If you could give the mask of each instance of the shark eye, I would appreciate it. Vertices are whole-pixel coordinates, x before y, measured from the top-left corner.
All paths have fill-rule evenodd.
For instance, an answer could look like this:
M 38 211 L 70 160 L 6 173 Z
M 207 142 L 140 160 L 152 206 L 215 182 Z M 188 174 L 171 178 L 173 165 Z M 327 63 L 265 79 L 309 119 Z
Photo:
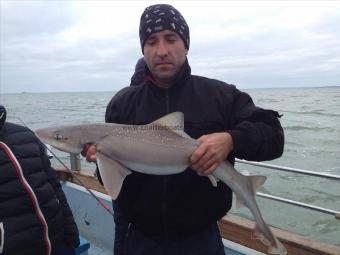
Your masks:
M 65 140 L 68 138 L 64 138 L 62 134 L 58 132 L 55 132 L 55 139 L 58 140 Z

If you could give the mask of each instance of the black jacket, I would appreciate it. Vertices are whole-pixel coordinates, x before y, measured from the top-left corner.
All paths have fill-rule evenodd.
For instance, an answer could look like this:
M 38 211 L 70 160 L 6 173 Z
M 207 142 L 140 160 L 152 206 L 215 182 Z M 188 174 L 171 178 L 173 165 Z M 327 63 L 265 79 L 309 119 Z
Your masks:
M 228 131 L 232 136 L 234 144 L 234 150 L 228 159 L 234 164 L 234 157 L 251 160 L 269 160 L 280 156 L 283 151 L 284 138 L 277 112 L 256 107 L 248 95 L 238 90 L 233 86 L 217 80 L 191 75 L 189 66 L 186 61 L 174 83 L 169 89 L 161 89 L 155 86 L 150 79 L 140 86 L 127 87 L 117 93 L 108 105 L 106 113 L 106 122 L 129 124 L 147 124 L 168 113 L 179 111 L 184 112 L 185 132 L 195 139 L 205 134 Z M 182 239 L 218 220 L 226 214 L 232 205 L 232 193 L 229 187 L 219 181 L 218 187 L 214 188 L 206 177 L 199 176 L 193 171 L 188 169 L 182 173 L 169 176 L 152 176 L 134 172 L 125 179 L 122 190 L 117 200 L 117 205 L 121 207 L 128 220 L 141 232 L 154 239 Z
M 53 255 L 63 242 L 70 246 L 77 247 L 79 244 L 79 234 L 73 216 L 54 170 L 51 168 L 49 160 L 42 145 L 36 136 L 27 128 L 11 123 L 5 123 L 0 130 L 0 141 L 6 144 L 11 150 L 21 166 L 24 179 L 31 188 L 34 194 L 37 199 L 37 203 L 48 226 L 48 234 L 52 248 Z M 31 194 L 13 165 L 7 153 L 2 149 L 0 149 L 0 222 L 3 226 L 4 237 L 3 244 L 3 254 L 10 255 L 42 255 L 46 253 L 43 235 L 43 225 L 33 205 Z

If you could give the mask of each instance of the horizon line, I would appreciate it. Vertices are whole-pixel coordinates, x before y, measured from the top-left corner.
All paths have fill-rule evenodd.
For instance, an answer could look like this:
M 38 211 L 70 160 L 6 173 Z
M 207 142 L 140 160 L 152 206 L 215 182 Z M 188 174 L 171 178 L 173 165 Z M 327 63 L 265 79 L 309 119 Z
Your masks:
M 58 93 L 85 93 L 112 92 L 116 93 L 120 90 L 112 91 L 114 90 L 108 90 L 88 91 L 40 91 L 42 92 L 34 91 L 30 91 L 12 92 L 2 92 L 0 89 L 0 95 L 5 94 L 39 94 Z M 340 88 L 340 85 L 331 85 L 329 86 L 308 86 L 288 87 L 263 87 L 247 88 L 243 88 L 235 87 L 238 88 L 240 90 L 247 90 L 266 89 L 299 89 L 318 88 Z

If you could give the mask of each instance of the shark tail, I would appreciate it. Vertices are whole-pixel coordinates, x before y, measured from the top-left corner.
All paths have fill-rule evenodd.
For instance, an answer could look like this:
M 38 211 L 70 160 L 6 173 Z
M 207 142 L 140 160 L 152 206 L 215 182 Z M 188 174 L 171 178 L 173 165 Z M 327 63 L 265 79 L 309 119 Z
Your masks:
M 268 247 L 268 251 L 267 249 L 268 254 L 282 255 L 286 255 L 287 254 L 287 250 L 286 249 L 283 245 L 277 238 L 272 235 L 274 238 L 272 242 L 269 241 L 262 233 L 258 225 L 256 225 L 252 232 L 252 239 L 257 239 L 262 242 L 262 243 Z M 269 231 L 271 232 L 270 228 Z
M 244 176 L 245 179 L 246 177 L 246 182 L 250 193 L 254 198 L 255 199 L 256 194 L 256 190 L 263 185 L 266 180 L 266 178 L 265 176 L 255 175 L 253 176 Z M 237 208 L 242 207 L 245 205 L 245 201 L 243 201 L 243 199 L 236 194 L 236 204 Z
M 271 241 L 267 239 L 263 233 L 260 229 L 260 228 L 256 223 L 255 227 L 252 232 L 252 237 L 261 241 L 262 243 L 268 247 L 268 253 L 271 254 L 282 255 L 286 255 L 287 253 L 286 249 L 283 245 L 273 234 L 271 230 L 268 226 L 266 227 L 273 239 Z M 249 183 L 250 188 L 253 193 L 255 199 L 256 194 L 256 190 L 263 185 L 266 180 L 266 176 L 247 176 Z

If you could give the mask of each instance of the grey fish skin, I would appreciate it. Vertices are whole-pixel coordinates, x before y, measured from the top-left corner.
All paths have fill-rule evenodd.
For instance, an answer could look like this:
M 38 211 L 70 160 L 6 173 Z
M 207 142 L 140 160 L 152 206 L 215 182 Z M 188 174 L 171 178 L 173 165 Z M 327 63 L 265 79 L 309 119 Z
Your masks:
M 147 125 L 126 125 L 109 123 L 103 124 L 94 124 L 54 127 L 41 129 L 34 132 L 43 142 L 63 151 L 71 153 L 80 153 L 86 143 L 94 143 L 97 148 L 97 161 L 104 185 L 110 195 L 115 199 L 119 192 L 124 179 L 130 172 L 128 168 L 141 173 L 162 175 L 175 174 L 184 171 L 190 164 L 190 157 L 200 143 L 183 132 L 184 118 L 182 113 L 171 113 L 154 122 Z M 287 254 L 286 249 L 274 235 L 263 219 L 255 198 L 257 188 L 265 182 L 266 176 L 245 176 L 235 170 L 229 162 L 225 161 L 211 174 L 215 179 L 223 181 L 233 190 L 239 203 L 248 207 L 252 214 L 256 223 L 254 230 L 254 236 L 268 246 L 268 253 L 283 255 Z

